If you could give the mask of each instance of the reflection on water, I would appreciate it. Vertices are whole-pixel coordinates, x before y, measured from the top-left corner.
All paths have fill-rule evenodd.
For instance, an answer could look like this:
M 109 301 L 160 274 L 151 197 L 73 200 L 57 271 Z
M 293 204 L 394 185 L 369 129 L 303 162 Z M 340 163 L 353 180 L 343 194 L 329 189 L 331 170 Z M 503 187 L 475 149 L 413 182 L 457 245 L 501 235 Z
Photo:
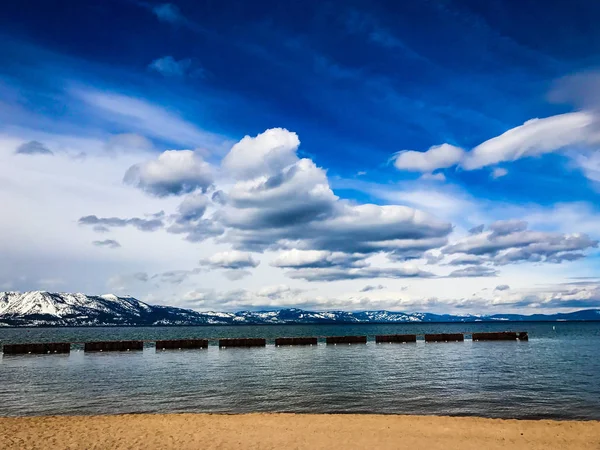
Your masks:
M 342 412 L 469 415 L 524 418 L 577 418 L 600 419 L 600 323 L 560 324 L 487 324 L 282 326 L 61 329 L 0 329 L 1 342 L 70 341 L 196 337 L 263 337 L 329 335 L 491 331 L 517 329 L 529 330 L 530 342 L 473 342 L 438 344 L 381 344 L 298 347 L 235 348 L 221 349 L 213 345 L 203 350 L 160 351 L 148 346 L 143 352 L 87 353 L 75 350 L 69 355 L 47 355 L 3 356 L 0 365 L 0 415 L 89 414 L 148 412 L 242 412 L 265 411 L 294 412 Z

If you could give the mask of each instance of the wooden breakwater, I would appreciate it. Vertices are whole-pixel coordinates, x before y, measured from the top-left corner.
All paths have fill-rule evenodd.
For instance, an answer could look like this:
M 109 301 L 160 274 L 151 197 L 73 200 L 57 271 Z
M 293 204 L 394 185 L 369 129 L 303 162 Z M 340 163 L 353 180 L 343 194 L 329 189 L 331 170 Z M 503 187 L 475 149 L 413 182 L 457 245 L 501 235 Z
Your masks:
M 275 346 L 291 346 L 312 345 L 318 345 L 318 338 L 314 337 L 285 337 L 283 338 L 279 338 L 275 339 Z
M 397 334 L 395 335 L 379 335 L 375 337 L 376 343 L 417 343 L 417 335 L 415 334 L 401 335 Z
M 164 340 L 156 341 L 155 348 L 156 346 L 156 350 L 179 349 L 199 349 L 208 348 L 209 343 L 208 339 L 180 339 L 178 340 Z
M 331 336 L 326 338 L 326 344 L 356 344 L 367 344 L 367 336 Z
M 219 339 L 219 347 L 223 348 L 224 347 L 262 347 L 266 346 L 266 339 L 262 338 L 230 338 L 226 339 Z
M 84 345 L 84 352 L 90 352 L 117 351 L 124 351 L 143 350 L 144 341 L 105 341 L 101 342 L 86 342 Z
M 441 333 L 439 334 L 425 334 L 424 338 L 426 342 L 460 342 L 464 341 L 464 333 Z
M 178 349 L 193 349 L 208 348 L 211 341 L 217 341 L 220 348 L 235 347 L 265 347 L 268 339 L 262 338 L 219 338 L 203 339 L 191 338 L 189 339 L 161 340 L 136 340 L 120 341 L 39 343 L 4 344 L 1 351 L 7 355 L 38 354 L 63 354 L 71 352 L 71 345 L 82 346 L 85 352 L 126 351 L 143 350 L 145 343 L 154 344 L 157 350 Z M 416 343 L 421 335 L 426 343 L 441 342 L 462 342 L 465 338 L 465 334 L 472 337 L 472 342 L 487 341 L 528 341 L 529 337 L 526 331 L 505 331 L 501 332 L 445 333 L 420 335 L 412 334 L 376 335 L 373 340 L 377 343 Z M 277 347 L 284 346 L 317 345 L 320 338 L 330 345 L 347 344 L 366 344 L 369 336 L 318 336 L 316 337 L 283 337 L 272 340 Z
M 27 344 L 5 344 L 3 347 L 3 353 L 6 354 L 61 354 L 70 353 L 71 343 L 29 343 Z

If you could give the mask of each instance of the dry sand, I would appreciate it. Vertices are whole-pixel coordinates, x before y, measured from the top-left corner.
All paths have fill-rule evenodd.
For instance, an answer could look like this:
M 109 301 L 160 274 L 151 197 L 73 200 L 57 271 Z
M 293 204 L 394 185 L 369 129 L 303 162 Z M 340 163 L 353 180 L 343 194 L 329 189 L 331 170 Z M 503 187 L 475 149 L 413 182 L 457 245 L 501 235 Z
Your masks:
M 0 449 L 320 449 L 459 449 L 463 450 L 518 449 L 600 449 L 600 422 L 500 420 L 496 419 L 421 416 L 257 414 L 237 415 L 174 414 L 170 415 L 73 416 L 0 419 Z

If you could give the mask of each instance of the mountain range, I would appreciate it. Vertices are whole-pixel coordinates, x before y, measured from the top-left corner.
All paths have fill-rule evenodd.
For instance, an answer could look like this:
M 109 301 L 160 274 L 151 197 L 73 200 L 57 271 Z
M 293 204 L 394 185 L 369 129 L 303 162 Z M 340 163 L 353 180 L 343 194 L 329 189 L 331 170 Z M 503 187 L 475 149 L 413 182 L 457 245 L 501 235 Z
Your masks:
M 441 315 L 429 313 L 410 313 L 383 311 L 363 311 L 357 312 L 339 311 L 317 312 L 292 308 L 266 311 L 216 312 L 200 312 L 188 309 L 158 305 L 150 305 L 129 296 L 104 295 L 94 296 L 77 293 L 53 293 L 42 291 L 20 292 L 0 292 L 0 326 L 119 326 L 188 325 L 278 324 L 355 323 L 463 322 L 494 321 L 600 321 L 600 310 L 590 309 L 568 313 L 524 315 L 512 314 L 477 315 Z

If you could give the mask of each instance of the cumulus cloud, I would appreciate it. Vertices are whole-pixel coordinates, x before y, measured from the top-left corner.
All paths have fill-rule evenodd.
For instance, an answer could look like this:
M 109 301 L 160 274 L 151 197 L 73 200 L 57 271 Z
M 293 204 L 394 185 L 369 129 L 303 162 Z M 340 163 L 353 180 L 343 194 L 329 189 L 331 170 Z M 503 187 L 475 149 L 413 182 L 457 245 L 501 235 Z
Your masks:
M 253 257 L 251 253 L 233 250 L 232 251 L 228 251 L 217 253 L 206 259 L 200 261 L 200 264 L 209 266 L 213 268 L 218 268 L 234 270 L 251 268 L 255 268 L 261 263 Z
M 93 241 L 93 245 L 100 247 L 104 247 L 113 249 L 120 248 L 121 246 L 118 241 L 110 239 L 105 239 L 107 240 L 99 240 Z
M 31 155 L 53 155 L 54 153 L 43 144 L 37 141 L 29 141 L 18 146 L 15 152 L 16 154 Z
M 298 269 L 307 268 L 347 267 L 363 267 L 367 264 L 364 260 L 365 256 L 360 254 L 348 254 L 341 252 L 335 252 L 320 250 L 303 250 L 293 249 L 280 253 L 277 257 L 271 264 L 273 267 Z
M 124 177 L 124 182 L 139 188 L 149 194 L 159 197 L 184 194 L 199 190 L 205 192 L 213 182 L 213 176 L 211 167 L 198 153 L 190 150 L 169 150 L 164 152 L 156 159 L 134 165 L 128 169 Z
M 127 219 L 114 217 L 106 218 L 100 218 L 95 215 L 90 215 L 79 218 L 78 223 L 81 225 L 89 225 L 94 226 L 94 231 L 104 232 L 108 229 L 115 227 L 119 227 L 132 226 L 141 231 L 153 232 L 163 227 L 163 221 L 159 219 L 127 218 Z
M 425 152 L 421 152 L 409 150 L 399 152 L 396 156 L 394 164 L 397 169 L 404 170 L 422 172 L 432 172 L 437 169 L 447 168 L 458 164 L 464 156 L 464 150 L 458 147 L 448 144 L 441 144 L 443 145 L 434 146 Z
M 253 138 L 247 137 L 234 146 L 223 162 L 223 167 L 238 181 L 226 192 L 219 192 L 218 199 L 221 206 L 214 217 L 228 230 L 220 239 L 241 250 L 262 251 L 269 248 L 308 250 L 322 250 L 352 254 L 385 251 L 409 252 L 422 251 L 442 245 L 451 230 L 451 224 L 441 221 L 426 213 L 406 206 L 392 205 L 354 204 L 340 199 L 333 193 L 324 170 L 318 167 L 309 159 L 301 159 L 295 154 L 299 144 L 297 134 L 281 129 L 273 129 Z
M 254 137 L 246 136 L 233 146 L 222 162 L 223 167 L 239 180 L 244 180 L 267 176 L 280 174 L 282 170 L 298 160 L 296 152 L 300 144 L 297 134 L 282 128 L 274 128 L 266 131 Z M 272 183 L 277 182 L 273 179 Z
M 598 247 L 598 241 L 590 238 L 588 235 L 579 233 L 569 234 L 533 231 L 527 229 L 527 222 L 518 220 L 508 220 L 493 222 L 487 231 L 483 231 L 478 234 L 474 234 L 444 247 L 441 252 L 447 255 L 460 254 L 468 255 L 460 257 L 465 260 L 473 256 L 481 258 L 481 263 L 485 262 L 496 265 L 502 265 L 521 262 L 538 262 L 559 263 L 565 261 L 570 261 L 584 257 L 583 251 Z
M 600 284 L 592 281 L 581 283 L 565 283 L 539 287 L 522 289 L 506 289 L 501 292 L 491 300 L 490 305 L 496 308 L 527 308 L 535 310 L 544 309 L 569 309 L 596 308 L 600 307 Z
M 510 286 L 505 284 L 501 285 L 499 285 L 495 287 L 495 291 L 505 291 L 510 289 Z

